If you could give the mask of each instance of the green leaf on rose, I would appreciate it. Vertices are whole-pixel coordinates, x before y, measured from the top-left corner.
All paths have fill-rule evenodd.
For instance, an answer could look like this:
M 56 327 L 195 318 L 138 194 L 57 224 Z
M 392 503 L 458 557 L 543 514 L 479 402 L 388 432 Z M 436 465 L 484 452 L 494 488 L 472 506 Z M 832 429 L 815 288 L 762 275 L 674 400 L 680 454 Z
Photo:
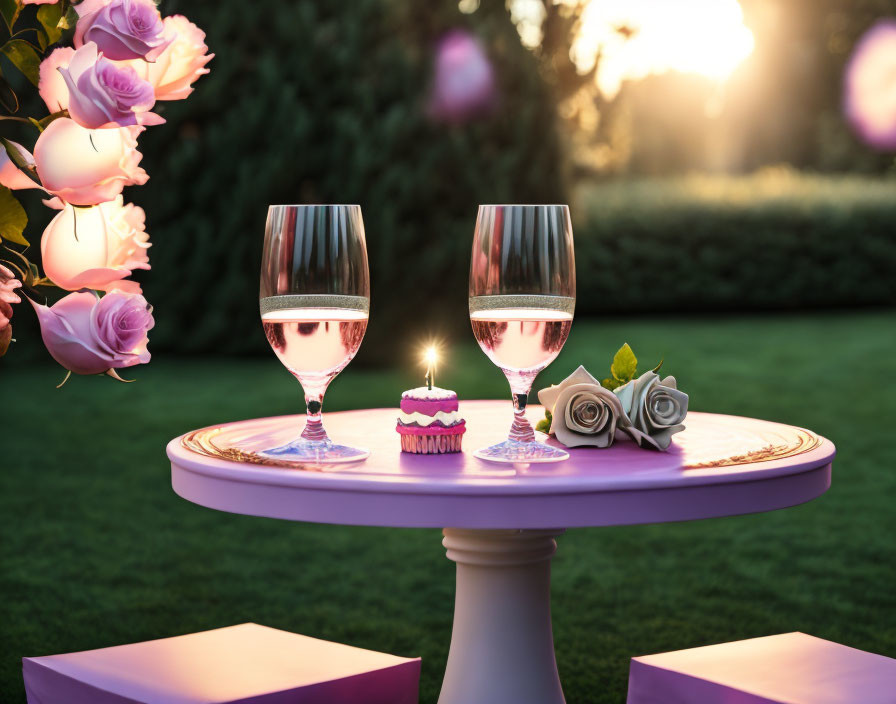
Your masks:
M 19 202 L 13 195 L 10 189 L 0 186 L 0 238 L 25 246 L 29 246 L 28 241 L 24 238 L 23 233 L 28 221 L 26 212 Z
M 30 43 L 21 39 L 14 39 L 7 42 L 0 48 L 0 52 L 10 60 L 34 86 L 37 86 L 39 81 L 39 73 L 40 57 L 35 47 Z
M 18 263 L 9 259 L 0 259 L 0 262 L 12 269 L 17 275 L 25 287 L 33 289 L 39 286 L 44 286 L 57 287 L 49 278 L 40 276 L 39 268 L 36 263 L 30 261 L 23 253 L 4 245 L 2 254 L 7 257 L 11 255 L 17 258 Z
M 23 269 L 12 260 L 0 258 L 0 263 L 13 271 L 14 275 L 21 281 L 24 282 L 27 277 Z M 27 261 L 23 255 L 16 251 L 4 245 L 0 254 L 6 253 L 15 255 L 24 260 Z
M 42 131 L 52 122 L 57 119 L 65 117 L 69 117 L 69 113 L 67 109 L 64 109 L 53 113 L 39 120 L 38 121 Z
M 611 376 L 623 384 L 634 378 L 637 371 L 637 359 L 628 343 L 624 343 L 622 347 L 615 353 L 611 366 Z
M 37 286 L 43 286 L 50 285 L 55 286 L 52 282 L 48 283 L 43 283 L 50 280 L 45 277 L 41 277 L 38 266 L 33 262 L 25 260 L 27 261 L 28 271 L 24 281 L 28 287 L 34 288 Z
M 662 360 L 651 370 L 655 373 L 657 373 L 663 365 L 664 361 L 664 359 L 660 359 Z
M 19 105 L 18 99 L 12 88 L 2 75 L 0 72 L 0 104 L 10 113 L 14 113 L 18 111 Z
M 62 16 L 57 25 L 62 31 L 67 30 L 75 27 L 77 23 L 79 16 L 75 8 L 62 0 L 60 3 L 61 7 Z
M 551 410 L 545 409 L 545 419 L 540 420 L 536 425 L 534 430 L 547 434 L 549 433 L 552 420 L 552 415 Z
M 0 0 L 0 13 L 9 30 L 10 34 L 12 34 L 15 23 L 23 6 L 22 0 Z
M 59 25 L 64 16 L 63 9 L 61 3 L 42 5 L 37 12 L 37 18 L 43 28 L 47 41 L 47 45 L 55 43 L 61 38 L 64 28 Z
M 617 379 L 610 377 L 601 380 L 601 385 L 605 388 L 612 391 L 624 384 Z

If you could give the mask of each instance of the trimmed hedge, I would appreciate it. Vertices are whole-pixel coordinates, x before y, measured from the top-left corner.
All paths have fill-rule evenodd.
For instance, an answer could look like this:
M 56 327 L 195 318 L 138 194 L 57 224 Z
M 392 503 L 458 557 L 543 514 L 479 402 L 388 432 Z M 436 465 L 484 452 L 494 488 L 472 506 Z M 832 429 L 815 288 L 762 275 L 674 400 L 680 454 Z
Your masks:
M 662 180 L 642 180 L 581 186 L 574 218 L 577 258 L 578 314 L 672 311 L 763 310 L 896 304 L 896 180 L 804 175 L 785 170 L 769 170 L 746 177 L 704 176 Z

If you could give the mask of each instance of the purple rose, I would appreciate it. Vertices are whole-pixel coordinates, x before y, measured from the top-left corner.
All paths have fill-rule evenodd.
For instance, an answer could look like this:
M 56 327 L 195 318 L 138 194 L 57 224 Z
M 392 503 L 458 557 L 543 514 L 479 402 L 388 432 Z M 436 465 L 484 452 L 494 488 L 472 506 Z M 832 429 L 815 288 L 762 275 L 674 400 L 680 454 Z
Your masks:
M 458 30 L 447 35 L 439 44 L 436 51 L 434 78 L 428 113 L 435 119 L 450 122 L 461 122 L 490 107 L 494 98 L 494 78 L 492 66 L 480 43 L 469 33 Z
M 74 46 L 78 48 L 92 40 L 107 58 L 115 60 L 144 59 L 152 63 L 173 39 L 165 39 L 161 15 L 152 0 L 86 0 L 75 6 L 79 16 L 74 37 Z
M 58 70 L 68 87 L 68 108 L 70 115 L 78 124 L 88 129 L 107 127 L 126 127 L 140 124 L 144 125 L 159 124 L 165 121 L 153 113 L 148 112 L 155 102 L 154 88 L 149 82 L 139 78 L 135 70 L 129 66 L 120 66 L 98 55 L 96 43 L 89 42 L 74 52 L 67 67 L 59 66 Z
M 78 374 L 103 374 L 112 370 L 149 362 L 150 358 L 147 348 L 148 332 L 154 325 L 151 309 L 142 295 L 111 292 L 99 299 L 92 293 L 79 292 L 67 295 L 51 307 L 32 303 L 38 317 L 43 341 L 53 358 L 66 369 Z

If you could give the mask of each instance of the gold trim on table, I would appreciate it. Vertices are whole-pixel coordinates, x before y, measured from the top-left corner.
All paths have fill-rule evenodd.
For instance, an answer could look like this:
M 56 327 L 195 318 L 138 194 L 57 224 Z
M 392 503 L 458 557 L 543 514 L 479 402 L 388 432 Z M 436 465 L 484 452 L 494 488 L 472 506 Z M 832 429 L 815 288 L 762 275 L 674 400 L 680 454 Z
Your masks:
M 800 428 L 791 427 L 794 434 L 794 438 L 787 438 L 785 442 L 778 444 L 769 444 L 764 447 L 729 457 L 682 465 L 684 469 L 700 469 L 744 465 L 783 459 L 808 452 L 821 445 L 821 438 L 810 431 Z
M 224 431 L 224 427 L 209 427 L 193 431 L 184 436 L 182 440 L 183 447 L 200 455 L 236 462 L 310 471 L 322 471 L 319 465 L 288 460 L 279 460 L 263 456 L 255 452 L 241 450 L 234 447 L 221 447 L 215 444 L 214 440 Z

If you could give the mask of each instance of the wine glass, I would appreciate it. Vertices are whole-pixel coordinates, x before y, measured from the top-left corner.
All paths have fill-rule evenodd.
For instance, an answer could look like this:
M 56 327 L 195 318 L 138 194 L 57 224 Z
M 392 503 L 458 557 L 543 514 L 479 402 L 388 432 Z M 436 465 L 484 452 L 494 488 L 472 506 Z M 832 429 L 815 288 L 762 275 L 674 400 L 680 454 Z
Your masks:
M 260 283 L 260 310 L 265 334 L 276 355 L 303 387 L 308 418 L 299 438 L 259 454 L 273 458 L 320 463 L 352 462 L 366 458 L 370 451 L 337 444 L 330 440 L 322 424 L 321 410 L 324 394 L 329 384 L 356 354 L 366 331 L 369 311 L 369 278 L 365 236 L 360 205 L 271 205 L 268 210 Z
M 569 458 L 567 452 L 537 441 L 533 430 L 524 413 L 529 392 L 536 376 L 559 354 L 569 334 L 575 306 L 575 270 L 572 230 L 567 205 L 480 205 L 474 237 L 469 286 L 469 310 L 474 336 L 489 359 L 505 373 L 511 388 L 514 418 L 507 441 L 475 451 L 474 456 L 485 460 L 517 463 L 552 462 Z

